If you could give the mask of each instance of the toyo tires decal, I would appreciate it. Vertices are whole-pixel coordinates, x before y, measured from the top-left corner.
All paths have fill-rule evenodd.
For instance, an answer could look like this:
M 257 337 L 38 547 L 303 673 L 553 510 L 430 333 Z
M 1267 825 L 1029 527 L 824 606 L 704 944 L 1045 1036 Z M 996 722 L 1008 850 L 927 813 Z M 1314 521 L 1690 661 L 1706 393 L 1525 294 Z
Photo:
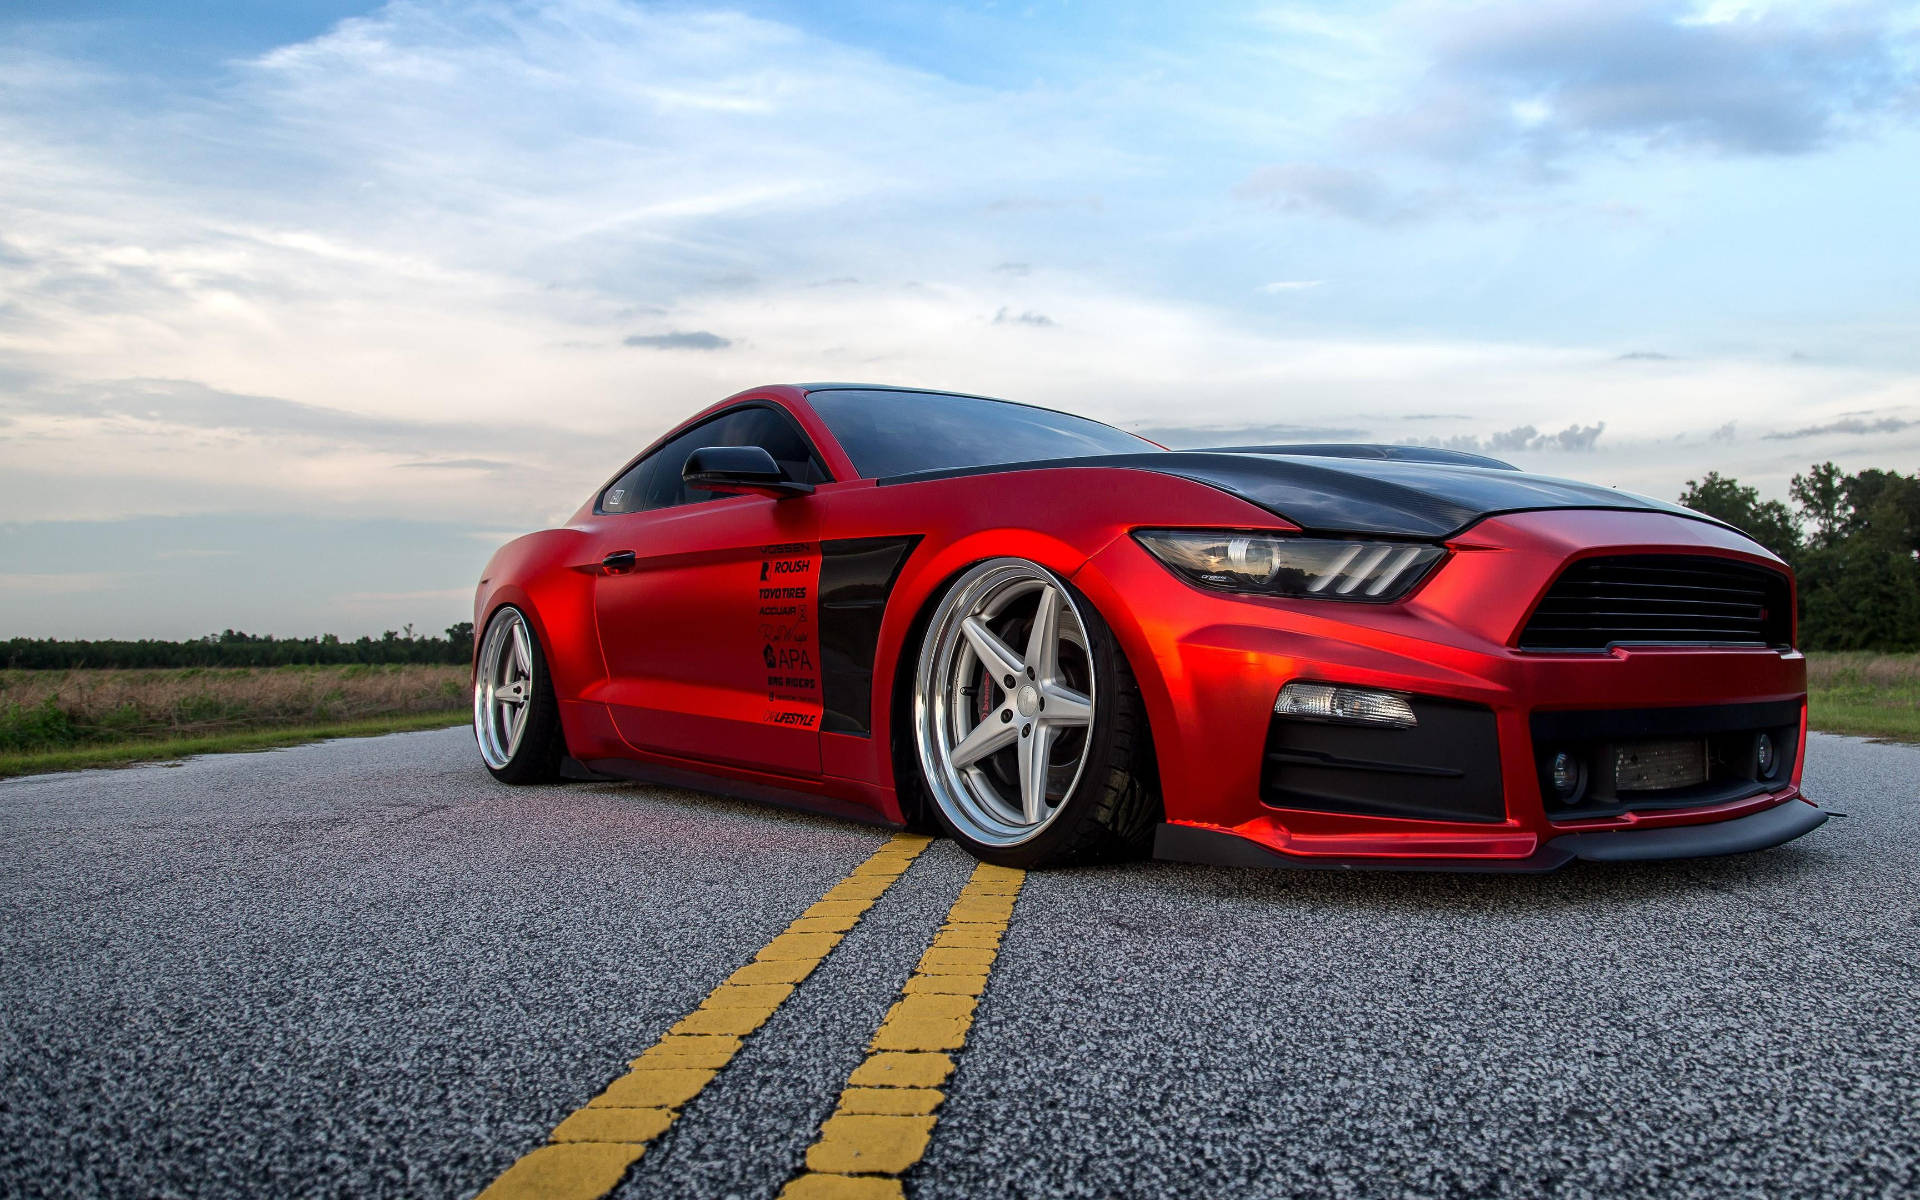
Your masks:
M 817 597 L 820 559 L 818 543 L 778 543 L 761 547 L 757 586 L 761 662 L 766 682 L 765 724 L 801 729 L 818 729 L 822 713 L 819 651 L 817 641 Z

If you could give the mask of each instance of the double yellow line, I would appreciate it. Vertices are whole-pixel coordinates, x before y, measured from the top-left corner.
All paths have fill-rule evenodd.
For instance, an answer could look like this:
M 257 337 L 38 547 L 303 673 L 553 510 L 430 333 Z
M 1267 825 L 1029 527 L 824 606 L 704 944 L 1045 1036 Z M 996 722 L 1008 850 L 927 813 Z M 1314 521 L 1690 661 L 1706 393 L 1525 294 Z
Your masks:
M 746 1039 L 769 1019 L 930 843 L 923 835 L 901 834 L 891 839 L 710 993 L 702 1003 L 630 1064 L 630 1070 L 556 1126 L 546 1144 L 525 1154 L 480 1193 L 481 1200 L 592 1200 L 613 1190 L 650 1145 L 737 1055 Z M 782 1200 L 862 1200 L 903 1195 L 898 1177 L 924 1156 L 944 1094 L 940 1089 L 955 1067 L 950 1054 L 963 1046 L 1025 873 L 984 864 L 978 867 L 873 1039 L 866 1060 L 854 1071 L 806 1158 L 806 1168 L 781 1191 Z

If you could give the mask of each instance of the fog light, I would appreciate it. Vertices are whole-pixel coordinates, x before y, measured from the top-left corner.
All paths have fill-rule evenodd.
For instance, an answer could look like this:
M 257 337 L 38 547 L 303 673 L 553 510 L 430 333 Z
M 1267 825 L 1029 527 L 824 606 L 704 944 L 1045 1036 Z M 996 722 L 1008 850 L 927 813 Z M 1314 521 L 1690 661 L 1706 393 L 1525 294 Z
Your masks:
M 1406 693 L 1374 689 L 1295 681 L 1284 685 L 1276 699 L 1274 710 L 1280 716 L 1306 720 L 1407 728 L 1418 726 Z
M 1761 733 L 1757 738 L 1756 761 L 1759 776 L 1764 779 L 1772 776 L 1777 766 L 1774 742 L 1769 734 Z
M 1582 789 L 1582 772 L 1580 760 L 1568 751 L 1561 751 L 1554 755 L 1550 765 L 1551 782 L 1557 799 L 1565 803 L 1575 803 Z

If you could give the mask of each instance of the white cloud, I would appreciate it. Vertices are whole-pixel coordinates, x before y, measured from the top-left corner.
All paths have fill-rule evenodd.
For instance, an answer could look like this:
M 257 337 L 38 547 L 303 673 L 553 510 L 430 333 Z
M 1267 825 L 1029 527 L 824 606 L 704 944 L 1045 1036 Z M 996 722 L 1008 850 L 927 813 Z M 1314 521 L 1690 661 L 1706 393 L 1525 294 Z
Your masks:
M 31 597 L 48 597 L 107 591 L 123 590 L 129 585 L 125 575 L 103 572 L 0 572 L 0 594 Z
M 385 611 L 397 603 L 411 603 L 426 602 L 446 611 L 457 611 L 460 604 L 473 601 L 474 591 L 471 587 L 445 589 L 421 589 L 397 591 L 361 591 L 341 593 L 333 598 L 335 603 L 350 610 Z
M 961 81 L 768 19 L 598 0 L 472 6 L 401 0 L 193 88 L 134 106 L 102 68 L 0 50 L 0 508 L 15 520 L 271 511 L 530 525 L 563 517 L 634 449 L 695 408 L 758 381 L 852 377 L 1010 395 L 1126 422 L 1244 428 L 1373 426 L 1380 441 L 1408 436 L 1394 414 L 1445 411 L 1416 432 L 1439 440 L 1606 424 L 1579 472 L 1665 495 L 1701 466 L 1709 432 L 1738 419 L 1746 437 L 1711 444 L 1715 464 L 1782 488 L 1802 447 L 1763 437 L 1912 401 L 1915 376 L 1898 348 L 1867 369 L 1841 353 L 1786 367 L 1779 346 L 1726 349 L 1630 319 L 1663 279 L 1606 279 L 1571 262 L 1591 240 L 1572 200 L 1543 211 L 1501 205 L 1498 188 L 1405 170 L 1352 144 L 1352 115 L 1384 106 L 1431 63 L 1406 22 L 1288 8 L 1196 28 L 1193 44 L 1141 47 L 1013 85 Z M 1628 313 L 1624 327 L 1593 334 L 1530 323 L 1543 306 L 1506 294 L 1513 262 L 1537 262 L 1544 292 Z M 1533 86 L 1503 97 L 1502 120 L 1549 129 L 1564 116 L 1565 93 Z M 1433 205 L 1503 216 L 1469 243 L 1414 220 Z M 1577 201 L 1596 209 L 1644 199 L 1609 186 Z M 1920 432 L 1901 428 L 1873 448 L 1911 455 Z M 1643 344 L 1672 349 L 1671 361 L 1612 361 Z M 1684 270 L 1711 281 L 1725 263 L 1687 258 Z M 1798 346 L 1804 308 L 1780 318 Z M 1257 299 L 1314 290 L 1310 305 Z

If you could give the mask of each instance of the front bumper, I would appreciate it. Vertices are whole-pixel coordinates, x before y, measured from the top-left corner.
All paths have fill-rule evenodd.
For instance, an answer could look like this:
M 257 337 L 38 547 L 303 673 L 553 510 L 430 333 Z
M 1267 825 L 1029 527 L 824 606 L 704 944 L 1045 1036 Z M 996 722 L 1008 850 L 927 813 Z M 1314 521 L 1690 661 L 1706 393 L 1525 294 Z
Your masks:
M 1161 824 L 1156 831 L 1154 857 L 1168 860 L 1227 866 L 1252 866 L 1318 869 L 1452 870 L 1519 873 L 1549 872 L 1577 859 L 1598 862 L 1651 861 L 1722 856 L 1770 848 L 1799 837 L 1822 825 L 1829 815 L 1805 802 L 1787 802 L 1738 818 L 1697 825 L 1565 834 L 1550 839 L 1530 856 L 1515 859 L 1445 860 L 1428 858 L 1346 859 L 1284 854 L 1237 834 L 1194 826 Z
M 1453 558 L 1407 601 L 1386 606 L 1274 600 L 1203 591 L 1180 580 L 1127 538 L 1103 550 L 1075 579 L 1113 626 L 1140 682 L 1158 752 L 1170 857 L 1185 857 L 1218 836 L 1244 842 L 1251 857 L 1279 856 L 1294 866 L 1314 864 L 1540 870 L 1583 856 L 1559 843 L 1566 837 L 1695 828 L 1742 820 L 1784 806 L 1818 812 L 1798 799 L 1804 740 L 1805 661 L 1798 653 L 1755 648 L 1627 647 L 1587 654 L 1520 652 L 1511 644 L 1532 603 L 1570 558 L 1581 552 L 1709 551 L 1759 558 L 1750 543 L 1715 526 L 1657 514 L 1562 511 L 1519 514 L 1483 522 L 1452 544 Z M 1709 726 L 1730 711 L 1765 713 L 1787 765 L 1764 784 L 1689 795 L 1673 803 L 1615 803 L 1557 812 L 1544 796 L 1540 753 L 1554 737 L 1599 747 L 1630 736 L 1720 736 Z M 1276 742 L 1271 708 L 1280 685 L 1295 678 L 1405 691 L 1429 705 L 1438 735 L 1393 767 L 1420 767 L 1340 793 L 1355 764 L 1383 765 L 1375 746 Z M 1636 735 L 1616 727 L 1629 714 L 1649 726 Z M 1709 844 L 1696 833 L 1671 845 Z

